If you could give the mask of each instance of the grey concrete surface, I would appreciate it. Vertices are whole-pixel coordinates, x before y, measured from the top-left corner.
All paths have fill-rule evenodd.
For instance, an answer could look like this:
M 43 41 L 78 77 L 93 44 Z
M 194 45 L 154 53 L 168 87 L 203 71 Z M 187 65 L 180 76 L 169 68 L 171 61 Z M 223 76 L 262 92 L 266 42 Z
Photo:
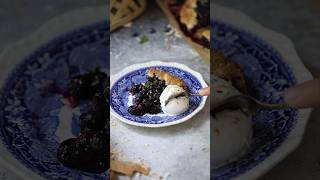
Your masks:
M 300 57 L 313 74 L 313 75 L 318 77 L 320 74 L 320 53 L 319 49 L 320 45 L 320 0 L 307 0 L 303 1 L 299 0 L 270 0 L 266 1 L 260 0 L 215 0 L 214 2 L 218 4 L 236 9 L 246 14 L 253 19 L 264 26 L 281 33 L 290 38 L 294 43 Z M 307 126 L 305 135 L 300 145 L 295 151 L 262 177 L 259 179 L 264 180 L 298 180 L 302 179 L 307 180 L 320 179 L 320 110 L 316 109 L 312 114 L 312 115 Z

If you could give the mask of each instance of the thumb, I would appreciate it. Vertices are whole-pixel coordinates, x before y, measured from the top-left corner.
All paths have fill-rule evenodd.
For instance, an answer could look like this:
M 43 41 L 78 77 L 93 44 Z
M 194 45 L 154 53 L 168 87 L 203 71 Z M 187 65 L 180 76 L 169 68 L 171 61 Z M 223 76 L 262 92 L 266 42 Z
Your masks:
M 284 100 L 286 104 L 292 107 L 301 108 L 307 108 L 320 107 L 320 78 L 317 79 L 308 81 L 298 85 L 290 88 L 285 92 L 284 96 Z
M 210 94 L 210 87 L 205 87 L 207 88 L 203 88 L 199 90 L 199 95 L 204 96 L 209 96 Z

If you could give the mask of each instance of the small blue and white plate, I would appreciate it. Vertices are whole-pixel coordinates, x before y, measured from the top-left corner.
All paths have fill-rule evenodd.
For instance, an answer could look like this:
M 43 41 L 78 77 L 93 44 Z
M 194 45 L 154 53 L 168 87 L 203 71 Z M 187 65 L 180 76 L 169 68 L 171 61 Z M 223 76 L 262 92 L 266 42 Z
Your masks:
M 188 110 L 182 114 L 174 116 L 170 116 L 163 113 L 155 114 L 156 115 L 147 114 L 143 116 L 139 116 L 131 115 L 128 111 L 128 107 L 132 97 L 130 97 L 129 91 L 134 84 L 142 83 L 147 81 L 147 71 L 152 67 L 171 73 L 173 75 L 178 77 L 184 81 L 188 88 L 191 93 L 197 93 L 201 88 L 208 87 L 204 80 L 201 74 L 192 70 L 188 67 L 182 64 L 170 62 L 152 61 L 147 63 L 133 65 L 126 68 L 117 74 L 111 77 L 111 93 L 110 110 L 111 114 L 121 121 L 128 124 L 144 127 L 163 127 L 178 124 L 187 121 L 195 115 L 202 110 L 205 105 L 207 97 L 195 96 L 191 96 L 189 100 L 190 106 Z
M 57 151 L 60 142 L 68 138 L 78 136 L 79 132 L 78 118 L 80 113 L 85 111 L 86 102 L 80 103 L 79 109 L 72 109 L 67 106 L 62 95 L 55 90 L 64 90 L 72 77 L 91 71 L 98 67 L 102 70 L 109 70 L 109 60 L 105 57 L 109 50 L 109 24 L 105 14 L 105 7 L 100 8 L 87 8 L 53 19 L 28 38 L 6 49 L 0 57 L 3 70 L 0 79 L 1 84 L 0 99 L 0 164 L 12 170 L 7 172 L 9 177 L 13 173 L 21 179 L 108 179 L 108 173 L 94 174 L 84 172 L 69 168 L 60 163 L 57 158 Z
M 213 5 L 212 37 L 213 47 L 222 51 L 225 55 L 239 64 L 246 75 L 248 84 L 252 95 L 264 102 L 277 103 L 282 101 L 281 93 L 291 86 L 312 79 L 310 72 L 304 66 L 297 54 L 291 41 L 282 35 L 267 29 L 256 23 L 248 17 L 240 12 L 217 5 Z M 311 111 L 310 109 L 297 110 L 293 109 L 286 109 L 284 110 L 259 111 L 253 119 L 253 137 L 251 145 L 246 154 L 235 161 L 218 169 L 211 170 L 211 180 L 238 179 L 256 179 L 284 158 L 297 147 L 302 138 L 307 121 Z

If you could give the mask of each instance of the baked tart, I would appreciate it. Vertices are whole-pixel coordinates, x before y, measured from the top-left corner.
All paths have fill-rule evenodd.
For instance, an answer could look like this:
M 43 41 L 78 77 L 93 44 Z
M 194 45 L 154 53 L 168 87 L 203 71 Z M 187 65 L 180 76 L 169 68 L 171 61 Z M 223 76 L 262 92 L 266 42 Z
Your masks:
M 187 88 L 183 80 L 167 72 L 159 70 L 159 69 L 154 68 L 150 68 L 147 73 L 149 77 L 153 77 L 155 76 L 162 80 L 164 80 L 166 85 L 177 85 L 187 90 Z
M 110 3 L 110 10 L 109 8 L 110 16 L 110 31 L 113 31 L 125 25 L 142 14 L 146 7 L 146 0 L 111 0 Z
M 183 80 L 167 72 L 160 70 L 156 68 L 150 68 L 147 72 L 147 81 L 144 83 L 137 84 L 132 87 L 129 91 L 131 95 L 135 96 L 134 104 L 128 107 L 128 112 L 133 115 L 140 116 L 147 114 L 157 114 L 163 112 L 173 115 L 179 114 L 183 112 L 188 109 L 189 103 L 187 91 L 187 88 Z M 180 102 L 181 107 L 172 109 L 171 105 L 171 101 Z
M 214 155 L 210 157 L 211 164 L 211 168 L 215 170 L 229 164 L 245 154 L 250 147 L 252 141 L 253 129 L 252 114 L 242 110 L 243 109 L 229 109 L 216 113 L 211 110 L 211 135 L 210 139 L 211 143 L 210 153 Z M 244 74 L 239 65 L 235 62 L 226 57 L 218 50 L 212 48 L 211 53 L 211 85 L 212 83 L 210 103 L 212 108 L 223 101 L 231 97 L 239 95 L 247 92 L 247 86 Z
M 192 47 L 209 63 L 210 61 L 210 50 L 209 52 L 210 46 L 210 4 L 209 0 L 157 0 L 159 5 L 169 19 L 170 22 L 173 26 Z
M 211 58 L 210 69 L 212 74 L 232 83 L 233 86 L 241 92 L 243 93 L 247 93 L 247 86 L 244 73 L 243 72 L 238 64 L 228 59 L 219 51 L 215 49 L 211 49 Z

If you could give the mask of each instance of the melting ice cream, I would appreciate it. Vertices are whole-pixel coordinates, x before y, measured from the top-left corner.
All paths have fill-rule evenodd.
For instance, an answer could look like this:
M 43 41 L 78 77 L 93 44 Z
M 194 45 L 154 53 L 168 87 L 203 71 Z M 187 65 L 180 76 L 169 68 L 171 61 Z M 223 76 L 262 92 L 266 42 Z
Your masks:
M 175 85 L 168 85 L 164 90 L 161 95 L 160 98 L 161 107 L 163 112 L 170 115 L 178 115 L 183 113 L 188 110 L 189 106 L 189 99 L 188 94 L 182 87 Z
M 211 136 L 211 164 L 213 168 L 217 168 L 222 166 L 236 159 L 246 152 L 250 144 L 251 139 L 252 135 L 252 124 L 251 117 L 244 113 L 240 110 L 235 110 L 231 111 L 225 111 L 212 115 L 211 119 L 213 119 L 212 123 Z M 229 97 L 240 94 L 230 83 L 223 80 L 214 76 L 211 79 L 211 83 L 213 87 L 213 93 L 211 96 L 210 101 L 211 107 L 216 104 Z

